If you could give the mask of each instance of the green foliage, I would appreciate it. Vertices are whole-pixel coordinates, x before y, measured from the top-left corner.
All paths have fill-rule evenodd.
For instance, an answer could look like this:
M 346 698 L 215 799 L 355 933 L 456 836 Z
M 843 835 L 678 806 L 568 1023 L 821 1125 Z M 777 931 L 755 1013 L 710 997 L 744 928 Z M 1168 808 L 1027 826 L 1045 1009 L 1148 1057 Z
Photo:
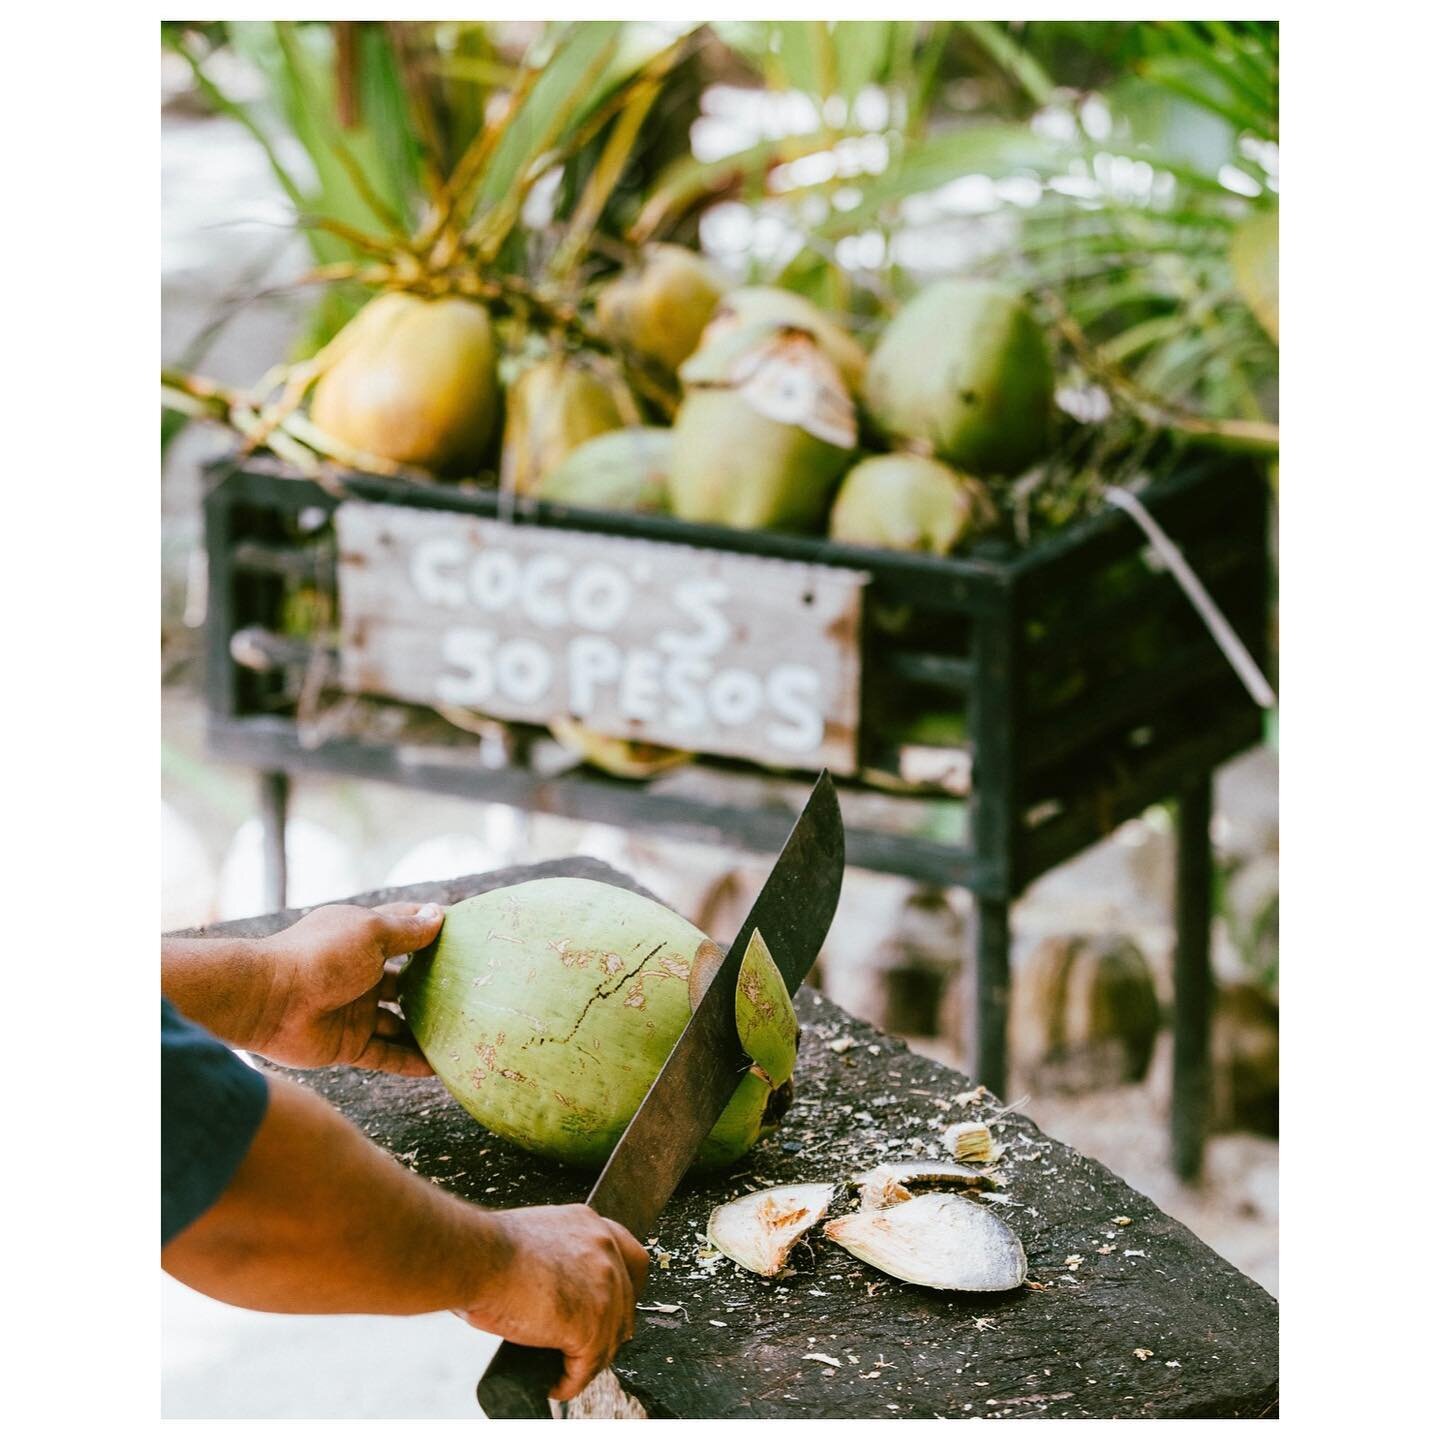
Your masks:
M 463 269 L 490 293 L 514 279 L 558 315 L 582 316 L 592 284 L 649 239 L 694 240 L 699 216 L 721 201 L 739 201 L 787 238 L 767 254 L 746 246 L 747 278 L 804 292 L 871 334 L 916 284 L 913 241 L 938 234 L 931 267 L 1002 278 L 1033 293 L 1064 363 L 1063 389 L 1103 388 L 1117 424 L 1079 423 L 1085 445 L 1146 447 L 1156 427 L 1196 439 L 1273 449 L 1277 363 L 1278 26 L 1259 22 L 874 21 L 724 21 L 693 31 L 618 20 L 544 25 L 520 54 L 509 29 L 493 23 L 257 22 L 165 25 L 164 40 L 186 58 L 208 103 L 245 126 L 263 149 L 330 286 L 302 350 L 321 344 L 375 284 L 456 283 Z M 705 78 L 743 83 L 747 70 L 753 83 L 810 102 L 786 107 L 788 134 L 768 133 L 718 159 L 698 160 L 687 143 Z M 206 69 L 212 46 L 224 43 L 251 62 L 266 81 L 263 100 L 243 103 L 223 93 Z

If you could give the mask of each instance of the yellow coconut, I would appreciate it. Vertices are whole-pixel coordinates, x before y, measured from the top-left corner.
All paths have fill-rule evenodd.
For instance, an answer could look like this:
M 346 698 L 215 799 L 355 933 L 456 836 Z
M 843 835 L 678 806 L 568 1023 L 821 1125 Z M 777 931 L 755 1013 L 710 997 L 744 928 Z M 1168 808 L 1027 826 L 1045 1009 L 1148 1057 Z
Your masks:
M 690 752 L 626 738 L 604 735 L 568 717 L 554 717 L 549 725 L 552 735 L 567 749 L 596 768 L 617 778 L 632 779 L 647 779 L 691 761 L 695 756 Z
M 315 388 L 310 412 L 313 423 L 346 447 L 441 475 L 465 474 L 481 465 L 494 430 L 499 389 L 496 346 L 489 315 L 481 305 L 461 298 L 430 299 L 392 292 L 370 301 L 333 342 L 332 359 Z
M 501 484 L 519 495 L 535 494 L 545 478 L 573 451 L 594 436 L 618 429 L 637 417 L 632 401 L 618 377 L 592 357 L 554 354 L 522 371 L 508 390 L 501 464 Z
M 926 552 L 944 556 L 993 517 L 993 507 L 981 483 L 936 460 L 915 455 L 897 454 L 867 458 L 847 474 L 830 514 L 830 536 L 841 543 Z
M 865 407 L 880 432 L 903 448 L 921 448 L 966 472 L 981 476 L 1016 474 L 1041 457 L 1049 445 L 1054 379 L 1045 336 L 1020 296 L 997 284 L 966 280 L 944 280 L 925 287 L 894 316 L 872 354 L 864 386 Z
M 608 283 L 597 296 L 596 315 L 602 334 L 674 372 L 695 349 L 725 289 L 723 278 L 706 259 L 685 247 L 663 244 L 650 248 L 641 267 Z

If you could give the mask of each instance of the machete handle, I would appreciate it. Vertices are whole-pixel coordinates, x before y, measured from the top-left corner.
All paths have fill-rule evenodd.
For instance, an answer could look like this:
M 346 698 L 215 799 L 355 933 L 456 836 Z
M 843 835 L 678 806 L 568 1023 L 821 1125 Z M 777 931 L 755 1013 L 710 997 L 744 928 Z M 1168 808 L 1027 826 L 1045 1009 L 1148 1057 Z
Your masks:
M 488 1419 L 552 1419 L 549 1393 L 564 1373 L 564 1359 L 559 1351 L 523 1346 L 505 1340 L 495 1353 L 477 1385 L 477 1397 L 481 1408 Z

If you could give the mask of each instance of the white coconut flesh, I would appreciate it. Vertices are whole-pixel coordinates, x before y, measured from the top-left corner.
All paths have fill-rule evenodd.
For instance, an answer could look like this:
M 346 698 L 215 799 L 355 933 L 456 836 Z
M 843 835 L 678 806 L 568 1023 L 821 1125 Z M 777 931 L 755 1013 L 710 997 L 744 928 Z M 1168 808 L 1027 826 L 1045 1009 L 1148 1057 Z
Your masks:
M 824 1234 L 862 1261 L 898 1279 L 933 1289 L 984 1292 L 1013 1289 L 1024 1281 L 1028 1264 L 1019 1238 L 996 1214 L 977 1203 L 948 1193 L 930 1193 L 881 1209 L 863 1209 L 827 1222 Z
M 711 1245 L 743 1268 L 765 1277 L 777 1275 L 797 1242 L 823 1217 L 836 1189 L 833 1185 L 817 1183 L 775 1187 L 746 1195 L 715 1208 L 711 1214 L 706 1233 Z
M 853 1178 L 851 1184 L 858 1188 L 861 1209 L 880 1208 L 912 1198 L 912 1186 L 935 1185 L 961 1189 L 994 1187 L 995 1182 L 988 1174 L 967 1165 L 944 1161 L 884 1162 Z
M 942 1142 L 957 1160 L 990 1163 L 999 1158 L 999 1149 L 995 1146 L 992 1133 L 987 1125 L 982 1122 L 965 1122 L 950 1126 L 943 1132 Z

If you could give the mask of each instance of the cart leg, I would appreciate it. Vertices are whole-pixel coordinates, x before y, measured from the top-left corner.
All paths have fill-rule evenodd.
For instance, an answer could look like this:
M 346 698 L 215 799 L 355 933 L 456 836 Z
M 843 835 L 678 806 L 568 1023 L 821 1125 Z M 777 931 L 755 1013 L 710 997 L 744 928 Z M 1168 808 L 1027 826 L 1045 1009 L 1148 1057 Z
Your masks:
M 976 898 L 978 928 L 976 950 L 975 997 L 972 1020 L 974 1039 L 972 1051 L 975 1079 L 996 1094 L 1005 1095 L 1008 1067 L 1007 1036 L 1010 996 L 1010 920 L 1008 899 Z
M 1201 782 L 1179 793 L 1177 811 L 1177 867 L 1175 900 L 1174 1029 L 1171 1123 L 1171 1156 L 1173 1169 L 1182 1179 L 1193 1180 L 1201 1173 L 1208 1122 L 1210 1081 L 1209 1067 L 1211 990 L 1210 953 L 1212 862 L 1210 837 L 1211 777 L 1207 774 Z
M 259 796 L 263 854 L 265 903 L 268 911 L 277 912 L 286 908 L 287 890 L 287 874 L 285 837 L 290 781 L 285 771 L 261 771 L 259 778 Z

